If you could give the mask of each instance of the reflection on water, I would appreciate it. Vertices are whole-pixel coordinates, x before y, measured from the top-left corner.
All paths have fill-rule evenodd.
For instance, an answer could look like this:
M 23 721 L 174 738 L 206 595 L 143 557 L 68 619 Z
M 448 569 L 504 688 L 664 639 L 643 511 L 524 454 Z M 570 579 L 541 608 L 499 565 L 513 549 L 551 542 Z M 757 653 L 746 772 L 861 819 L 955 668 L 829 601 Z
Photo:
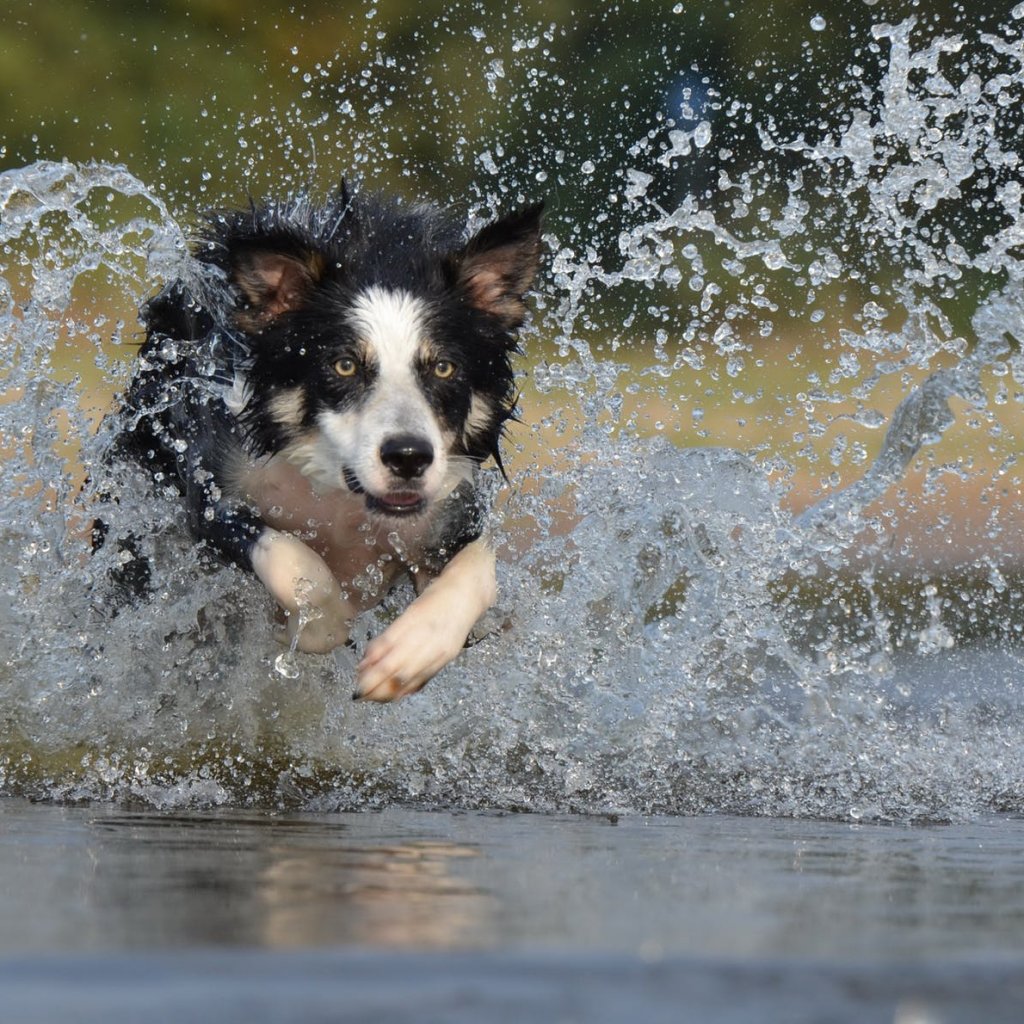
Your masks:
M 461 876 L 453 862 L 478 855 L 473 846 L 422 836 L 369 819 L 370 827 L 333 819 L 242 816 L 196 817 L 125 814 L 83 819 L 92 866 L 89 900 L 108 920 L 103 934 L 115 945 L 131 945 L 139 935 L 162 945 L 217 944 L 276 947 L 347 945 L 429 949 L 485 945 L 490 895 Z
M 361 845 L 303 849 L 300 845 L 276 844 L 267 851 L 267 863 L 255 884 L 264 917 L 262 924 L 263 942 L 275 946 L 346 944 L 427 949 L 488 945 L 487 929 L 491 900 L 488 893 L 458 878 L 451 861 L 476 855 L 474 848 L 451 842 L 414 839 L 383 846 Z
M 706 955 L 760 959 L 785 956 L 883 961 L 1024 953 L 1024 822 L 1004 818 L 962 826 L 911 828 L 719 817 L 628 819 L 429 813 L 392 809 L 379 813 L 287 816 L 225 812 L 188 816 L 40 806 L 9 800 L 0 802 L 0 952 L 222 947 L 586 951 L 647 956 Z

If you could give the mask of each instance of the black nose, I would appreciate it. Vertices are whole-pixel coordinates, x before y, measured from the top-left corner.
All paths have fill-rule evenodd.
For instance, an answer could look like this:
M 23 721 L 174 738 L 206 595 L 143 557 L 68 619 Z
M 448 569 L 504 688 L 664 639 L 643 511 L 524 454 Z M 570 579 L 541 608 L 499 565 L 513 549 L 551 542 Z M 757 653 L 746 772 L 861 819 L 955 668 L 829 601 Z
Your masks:
M 410 480 L 420 477 L 429 465 L 433 462 L 434 456 L 432 445 L 426 439 L 410 435 L 401 435 L 387 440 L 380 446 L 380 460 L 395 474 L 403 479 Z

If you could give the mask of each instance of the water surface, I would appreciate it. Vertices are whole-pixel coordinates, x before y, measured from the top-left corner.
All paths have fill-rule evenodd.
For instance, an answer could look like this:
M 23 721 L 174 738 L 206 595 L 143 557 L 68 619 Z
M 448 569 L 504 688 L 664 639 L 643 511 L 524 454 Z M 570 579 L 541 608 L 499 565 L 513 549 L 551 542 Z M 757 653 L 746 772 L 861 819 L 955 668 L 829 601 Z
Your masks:
M 0 803 L 0 985 L 16 1006 L 35 1011 L 15 1020 L 55 1020 L 63 1000 L 89 1021 L 148 1000 L 169 1000 L 154 1019 L 224 1005 L 227 1020 L 316 1019 L 339 997 L 353 1014 L 408 1013 L 426 997 L 441 1019 L 470 1020 L 472 1010 L 506 1021 L 553 998 L 568 1020 L 616 1020 L 628 1004 L 641 1020 L 698 1019 L 711 1012 L 726 1020 L 883 1019 L 916 1007 L 932 1008 L 922 1021 L 1005 1020 L 1024 992 L 1024 821 L 993 817 L 963 825 L 915 827 L 727 817 L 623 818 L 409 811 L 326 814 L 219 811 L 191 814 L 134 812 L 108 806 L 56 807 L 8 799 Z

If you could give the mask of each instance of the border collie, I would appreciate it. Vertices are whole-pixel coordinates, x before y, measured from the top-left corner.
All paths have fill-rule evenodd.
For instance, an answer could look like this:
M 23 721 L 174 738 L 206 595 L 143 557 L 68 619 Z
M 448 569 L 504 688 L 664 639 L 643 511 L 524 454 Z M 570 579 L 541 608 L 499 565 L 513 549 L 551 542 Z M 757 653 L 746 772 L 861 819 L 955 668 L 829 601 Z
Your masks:
M 478 619 L 496 599 L 494 557 L 484 534 L 478 467 L 490 456 L 501 466 L 499 442 L 516 401 L 510 358 L 540 260 L 540 204 L 491 222 L 468 238 L 442 210 L 347 191 L 345 186 L 321 206 L 301 198 L 208 217 L 194 248 L 195 272 L 171 284 L 142 309 L 147 334 L 121 412 L 125 426 L 113 450 L 148 467 L 160 487 L 171 483 L 182 493 L 192 533 L 225 558 L 253 571 L 285 613 L 289 641 L 305 652 L 326 652 L 347 642 L 352 618 L 379 601 L 402 573 L 410 574 L 418 597 L 370 644 L 357 668 L 354 696 L 384 702 L 415 692 L 458 654 Z

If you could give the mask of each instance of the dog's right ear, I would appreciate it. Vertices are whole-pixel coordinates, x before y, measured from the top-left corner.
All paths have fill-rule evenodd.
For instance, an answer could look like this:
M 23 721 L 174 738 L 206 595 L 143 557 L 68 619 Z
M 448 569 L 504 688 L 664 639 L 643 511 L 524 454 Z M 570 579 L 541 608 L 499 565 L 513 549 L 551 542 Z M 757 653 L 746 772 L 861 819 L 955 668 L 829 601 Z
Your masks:
M 246 302 L 246 308 L 239 313 L 239 320 L 248 321 L 245 326 L 260 326 L 284 313 L 292 311 L 303 305 L 321 278 L 325 265 L 323 257 L 316 252 L 300 257 L 271 250 L 245 249 L 235 254 L 232 264 L 232 278 Z

